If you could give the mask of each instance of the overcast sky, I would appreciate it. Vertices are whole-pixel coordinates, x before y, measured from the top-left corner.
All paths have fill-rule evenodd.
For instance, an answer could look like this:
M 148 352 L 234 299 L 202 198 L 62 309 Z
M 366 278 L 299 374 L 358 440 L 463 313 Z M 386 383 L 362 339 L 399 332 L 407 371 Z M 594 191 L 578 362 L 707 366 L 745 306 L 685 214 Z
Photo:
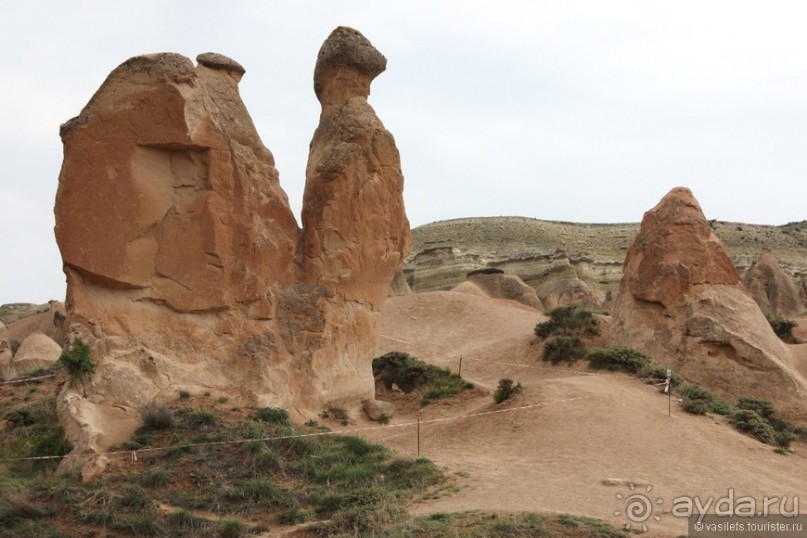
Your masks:
M 402 155 L 406 208 L 413 226 L 456 217 L 512 215 L 580 222 L 635 222 L 675 185 L 690 186 L 709 219 L 776 225 L 807 218 L 807 3 L 799 1 L 475 1 L 193 1 L 141 0 L 137 2 L 30 0 L 0 6 L 0 202 L 0 302 L 39 302 L 64 298 L 64 278 L 53 234 L 53 206 L 62 154 L 58 125 L 77 115 L 111 70 L 131 56 L 172 50 L 192 58 L 207 50 L 231 56 L 247 69 L 240 91 L 266 146 L 274 153 L 283 185 L 299 215 L 308 145 L 318 120 L 319 107 L 312 90 L 313 67 L 319 46 L 336 25 L 359 29 L 388 59 L 388 68 L 374 83 L 370 102 L 395 138 Z

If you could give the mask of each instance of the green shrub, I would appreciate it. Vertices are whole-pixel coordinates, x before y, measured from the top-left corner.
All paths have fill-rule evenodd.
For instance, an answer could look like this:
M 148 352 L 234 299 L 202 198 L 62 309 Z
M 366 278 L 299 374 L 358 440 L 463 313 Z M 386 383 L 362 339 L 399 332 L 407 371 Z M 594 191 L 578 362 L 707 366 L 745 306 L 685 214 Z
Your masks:
M 20 500 L 11 499 L 4 496 L 0 498 L 0 529 L 5 529 L 10 530 L 22 523 L 44 518 L 46 515 L 41 509 L 36 506 Z M 0 530 L 1 535 L 3 530 Z
M 775 440 L 775 432 L 771 424 L 754 411 L 747 409 L 741 409 L 733 413 L 729 419 L 732 424 L 740 430 L 750 435 L 760 441 L 767 444 L 774 444 Z
M 189 427 L 194 428 L 215 425 L 218 421 L 218 417 L 214 413 L 207 411 L 196 411 L 186 418 L 186 422 Z
M 776 315 L 768 314 L 766 317 L 774 332 L 782 341 L 795 344 L 800 342 L 793 334 L 792 330 L 796 327 L 797 323 L 792 320 L 783 318 Z
M 583 357 L 586 352 L 585 347 L 581 339 L 576 336 L 550 336 L 544 343 L 542 359 L 546 361 L 550 361 L 553 365 L 564 361 L 573 362 Z
M 272 407 L 258 408 L 255 414 L 258 419 L 264 422 L 285 426 L 291 425 L 288 412 L 285 409 Z
M 28 455 L 31 457 L 56 456 L 60 456 L 68 454 L 72 449 L 71 443 L 65 438 L 64 433 L 61 428 L 55 428 L 45 433 L 32 436 L 29 441 L 32 446 Z
M 686 383 L 678 388 L 678 390 L 682 398 L 682 406 L 688 412 L 694 414 L 704 414 L 708 412 L 723 415 L 729 415 L 734 411 L 732 407 L 728 405 L 712 393 L 697 385 Z
M 155 402 L 151 402 L 140 409 L 140 415 L 145 428 L 151 430 L 162 430 L 174 427 L 176 423 L 172 410 L 166 405 Z
M 514 382 L 508 378 L 503 378 L 499 380 L 497 388 L 493 395 L 494 402 L 498 404 L 503 402 L 519 392 L 522 388 L 520 383 L 514 385 Z
M 92 359 L 89 346 L 80 340 L 76 340 L 74 344 L 67 349 L 63 351 L 59 359 L 59 363 L 65 368 L 72 379 L 81 379 L 92 374 L 95 369 L 95 363 Z
M 737 407 L 741 409 L 754 411 L 760 416 L 767 419 L 768 418 L 775 413 L 776 409 L 773 403 L 769 401 L 748 397 L 739 397 Z
M 536 336 L 542 339 L 552 336 L 595 336 L 599 333 L 598 325 L 598 321 L 593 315 L 591 311 L 575 306 L 564 306 L 551 309 L 547 313 L 550 318 L 548 321 L 537 324 L 534 330 Z
M 239 521 L 233 520 L 224 520 L 219 523 L 216 536 L 220 538 L 241 538 L 247 535 L 247 529 L 246 525 Z
M 584 358 L 589 361 L 589 367 L 593 369 L 604 369 L 617 371 L 619 370 L 634 374 L 637 374 L 650 364 L 651 361 L 649 357 L 635 350 L 619 346 L 605 346 L 590 350 Z
M 171 470 L 164 468 L 154 468 L 141 473 L 138 478 L 138 481 L 145 486 L 155 488 L 164 487 L 170 484 L 171 480 Z
M 466 381 L 456 373 L 452 373 L 447 369 L 428 364 L 403 352 L 390 352 L 374 359 L 372 364 L 374 376 L 378 379 L 389 389 L 394 384 L 407 394 L 419 389 L 424 394 L 420 404 L 424 406 L 437 399 L 453 396 L 464 390 L 473 388 L 473 384 Z

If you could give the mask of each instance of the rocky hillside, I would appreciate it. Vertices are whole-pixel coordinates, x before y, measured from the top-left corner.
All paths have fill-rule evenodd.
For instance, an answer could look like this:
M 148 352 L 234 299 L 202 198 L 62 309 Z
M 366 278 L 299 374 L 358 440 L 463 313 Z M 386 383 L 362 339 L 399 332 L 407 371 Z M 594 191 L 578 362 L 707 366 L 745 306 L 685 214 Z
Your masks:
M 597 224 L 546 221 L 523 217 L 486 217 L 455 219 L 427 224 L 412 230 L 413 249 L 403 268 L 411 287 L 416 291 L 447 289 L 463 281 L 467 272 L 484 267 L 497 267 L 518 276 L 536 288 L 548 280 L 562 278 L 578 278 L 596 289 L 613 292 L 618 289 L 625 255 L 639 230 L 639 223 Z M 807 221 L 777 226 L 711 221 L 713 229 L 729 252 L 736 266 L 741 273 L 754 263 L 764 248 L 770 249 L 783 268 L 807 291 Z

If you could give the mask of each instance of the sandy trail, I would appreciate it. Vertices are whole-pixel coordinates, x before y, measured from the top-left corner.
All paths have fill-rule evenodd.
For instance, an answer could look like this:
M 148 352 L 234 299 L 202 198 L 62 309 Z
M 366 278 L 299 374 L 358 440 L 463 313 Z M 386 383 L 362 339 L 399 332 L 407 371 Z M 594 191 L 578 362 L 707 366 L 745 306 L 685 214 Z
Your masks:
M 511 302 L 449 292 L 430 292 L 389 299 L 383 314 L 379 353 L 395 350 L 406 351 L 426 361 L 456 370 L 462 355 L 462 377 L 492 391 L 501 377 L 509 377 L 525 386 L 519 397 L 497 406 L 488 394 L 467 398 L 455 404 L 440 403 L 426 408 L 421 415 L 421 454 L 459 475 L 459 492 L 412 507 L 415 513 L 449 512 L 475 510 L 502 512 L 534 511 L 578 514 L 602 519 L 619 526 L 630 522 L 624 514 L 625 503 L 615 495 L 641 493 L 656 503 L 653 517 L 631 523 L 634 529 L 647 525 L 649 536 L 675 536 L 686 533 L 686 519 L 672 516 L 673 499 L 680 497 L 721 498 L 733 488 L 735 497 L 752 496 L 761 504 L 762 497 L 787 497 L 789 510 L 795 496 L 807 500 L 807 451 L 802 443 L 794 447 L 794 453 L 785 456 L 774 453 L 772 448 L 736 431 L 720 417 L 699 417 L 684 412 L 674 399 L 668 417 L 668 399 L 655 388 L 622 374 L 594 374 L 583 367 L 547 366 L 538 361 L 539 346 L 533 345 L 533 325 L 546 318 L 541 314 Z M 366 436 L 383 441 L 407 456 L 416 454 L 416 427 L 411 426 L 368 431 Z M 412 408 L 398 411 L 391 425 L 416 421 L 419 412 Z M 807 363 L 807 346 L 799 346 L 795 354 Z M 424 421 L 452 417 L 456 419 L 432 423 Z M 513 408 L 510 412 L 482 413 Z

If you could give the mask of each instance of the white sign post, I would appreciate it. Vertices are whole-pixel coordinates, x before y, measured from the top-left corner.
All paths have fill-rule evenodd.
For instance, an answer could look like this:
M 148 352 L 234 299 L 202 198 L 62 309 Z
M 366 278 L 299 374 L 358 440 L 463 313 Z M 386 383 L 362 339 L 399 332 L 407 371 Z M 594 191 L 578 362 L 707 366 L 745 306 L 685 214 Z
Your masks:
M 667 375 L 665 383 L 665 387 L 664 392 L 668 394 L 668 416 L 671 416 L 671 388 L 672 370 L 667 368 Z

